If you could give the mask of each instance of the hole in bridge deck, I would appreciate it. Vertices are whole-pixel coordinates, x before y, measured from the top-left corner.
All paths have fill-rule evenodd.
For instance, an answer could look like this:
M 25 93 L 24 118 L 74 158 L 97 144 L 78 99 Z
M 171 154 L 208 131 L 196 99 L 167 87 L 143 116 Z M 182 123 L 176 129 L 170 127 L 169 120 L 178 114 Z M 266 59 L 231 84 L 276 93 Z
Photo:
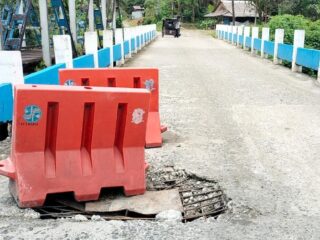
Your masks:
M 217 217 L 227 211 L 227 204 L 229 200 L 217 182 L 200 177 L 189 173 L 182 169 L 176 169 L 173 167 L 166 167 L 159 170 L 149 169 L 147 176 L 147 191 L 159 191 L 173 189 L 178 189 L 180 198 L 183 208 L 183 222 L 191 221 L 203 217 Z M 42 219 L 72 218 L 80 214 L 84 216 L 88 219 L 95 215 L 102 219 L 109 220 L 155 220 L 155 214 L 147 215 L 127 210 L 111 212 L 101 211 L 101 203 L 107 203 L 115 199 L 120 195 L 123 195 L 123 188 L 103 188 L 100 194 L 100 200 L 98 205 L 96 211 L 86 211 L 85 203 L 75 202 L 73 193 L 55 194 L 48 195 L 45 206 L 33 209 L 40 213 Z

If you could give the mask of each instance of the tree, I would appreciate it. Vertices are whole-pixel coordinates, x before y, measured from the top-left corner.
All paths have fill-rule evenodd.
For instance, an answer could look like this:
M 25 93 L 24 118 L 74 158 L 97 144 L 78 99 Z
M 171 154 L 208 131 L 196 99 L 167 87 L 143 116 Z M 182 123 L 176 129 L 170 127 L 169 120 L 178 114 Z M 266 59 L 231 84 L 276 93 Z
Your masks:
M 320 0 L 250 0 L 250 2 L 254 4 L 257 8 L 257 12 L 261 21 L 263 21 L 268 16 L 272 16 L 281 14 L 302 15 L 313 20 L 316 20 L 320 18 Z
M 151 18 L 158 21 L 162 19 L 162 18 L 171 17 L 178 15 L 185 21 L 196 22 L 197 19 L 201 19 L 205 13 L 207 13 L 208 8 L 209 4 L 214 4 L 219 0 L 145 0 L 144 4 L 145 10 L 145 14 L 148 20 L 144 22 L 149 22 Z
M 144 4 L 145 10 L 145 16 L 144 23 L 147 24 L 158 22 L 161 19 L 158 19 L 157 6 L 157 2 L 153 0 L 146 0 Z
M 235 26 L 235 7 L 234 0 L 232 0 L 232 12 L 233 26 Z
M 280 4 L 279 9 L 281 14 L 283 14 L 302 15 L 311 19 L 314 20 L 320 19 L 320 0 L 285 0 Z
M 279 4 L 280 4 L 285 0 L 250 0 L 251 3 L 254 4 L 257 9 L 257 12 L 260 20 L 262 23 L 262 21 L 267 19 L 267 16 L 269 16 L 277 14 L 279 9 Z

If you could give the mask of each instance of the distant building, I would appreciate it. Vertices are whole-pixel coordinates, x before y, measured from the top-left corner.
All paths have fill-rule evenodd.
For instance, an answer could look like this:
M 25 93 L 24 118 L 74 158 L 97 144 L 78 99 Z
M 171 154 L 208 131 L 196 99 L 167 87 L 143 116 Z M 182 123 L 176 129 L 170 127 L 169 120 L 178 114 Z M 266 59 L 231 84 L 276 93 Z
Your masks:
M 236 22 L 239 24 L 240 23 L 249 23 L 254 22 L 258 15 L 256 6 L 250 1 L 234 1 Z M 212 18 L 216 18 L 218 19 L 225 24 L 230 24 L 232 21 L 232 1 L 230 0 L 223 0 L 225 1 L 220 1 L 214 12 L 205 15 L 205 17 Z
M 144 14 L 144 8 L 143 8 L 140 6 L 133 6 L 132 15 L 132 19 L 139 19 L 143 18 Z

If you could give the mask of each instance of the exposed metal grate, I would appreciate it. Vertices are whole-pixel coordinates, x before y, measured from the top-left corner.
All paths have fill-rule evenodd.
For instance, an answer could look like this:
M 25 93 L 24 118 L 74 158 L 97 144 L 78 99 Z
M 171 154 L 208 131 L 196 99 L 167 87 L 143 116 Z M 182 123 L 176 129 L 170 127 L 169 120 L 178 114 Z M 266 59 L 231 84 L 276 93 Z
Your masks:
M 180 190 L 180 194 L 181 198 L 184 208 L 184 220 L 191 220 L 196 219 L 201 217 L 216 216 L 226 211 L 227 210 L 226 201 L 225 195 L 223 194 L 222 190 L 206 190 L 211 188 L 209 186 L 204 188 L 184 190 Z
M 188 221 L 203 217 L 210 217 L 217 216 L 223 213 L 227 210 L 227 205 L 228 199 L 216 181 L 202 178 L 190 173 L 189 173 L 182 169 L 176 169 L 173 167 L 168 167 L 156 172 L 148 174 L 148 187 L 155 190 L 178 188 L 180 193 L 180 197 L 184 208 L 183 217 L 184 215 L 184 221 Z

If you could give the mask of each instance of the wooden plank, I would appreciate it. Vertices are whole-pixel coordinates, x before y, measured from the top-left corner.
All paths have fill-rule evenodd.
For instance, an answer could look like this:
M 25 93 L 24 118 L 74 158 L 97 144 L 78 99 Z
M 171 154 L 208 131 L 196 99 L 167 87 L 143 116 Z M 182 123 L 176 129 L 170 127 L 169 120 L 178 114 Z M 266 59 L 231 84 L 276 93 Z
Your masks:
M 22 57 L 22 61 L 24 65 L 26 65 L 40 62 L 43 58 L 42 53 L 42 49 L 35 48 L 37 49 L 29 49 L 23 50 L 21 51 Z M 51 56 L 54 56 L 53 51 L 53 49 L 50 49 L 51 53 Z
M 121 211 L 126 210 L 144 215 L 155 215 L 163 211 L 168 210 L 175 210 L 183 212 L 183 208 L 178 189 L 171 189 L 173 190 L 153 191 L 148 191 L 143 195 L 134 196 L 130 197 L 126 197 L 122 195 L 112 196 L 111 195 L 104 199 L 98 201 L 90 202 L 85 202 L 85 211 L 88 212 L 100 212 L 98 213 L 107 212 L 117 212 Z

